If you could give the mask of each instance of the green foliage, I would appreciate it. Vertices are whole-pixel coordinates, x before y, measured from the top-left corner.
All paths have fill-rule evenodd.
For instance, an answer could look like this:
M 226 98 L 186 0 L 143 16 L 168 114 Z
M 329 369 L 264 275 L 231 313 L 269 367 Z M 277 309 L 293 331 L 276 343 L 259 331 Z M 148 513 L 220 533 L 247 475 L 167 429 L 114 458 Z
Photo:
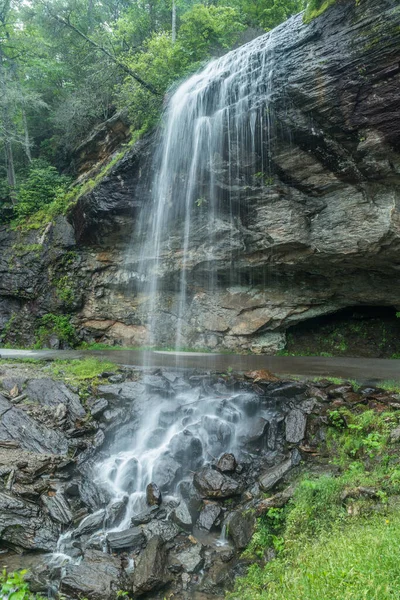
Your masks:
M 61 344 L 70 347 L 76 346 L 77 342 L 76 332 L 70 321 L 71 317 L 68 315 L 57 315 L 49 313 L 39 319 L 39 325 L 35 332 L 36 341 L 34 345 L 35 350 L 48 346 L 50 338 L 53 336 L 57 337 Z
M 110 371 L 113 372 L 119 368 L 113 362 L 105 361 L 92 357 L 87 358 L 70 360 L 58 360 L 53 363 L 52 370 L 55 376 L 60 377 L 70 382 L 72 381 L 78 383 L 87 380 L 96 378 L 104 372 Z
M 18 203 L 15 207 L 14 210 L 17 217 L 25 217 L 54 202 L 56 199 L 65 194 L 66 188 L 70 180 L 66 177 L 58 173 L 56 168 L 52 166 L 39 163 L 34 163 L 30 169 L 28 177 L 20 186 L 18 192 Z
M 256 557 L 261 558 L 264 556 L 265 550 L 271 547 L 277 552 L 283 549 L 283 543 L 282 530 L 285 523 L 286 509 L 278 508 L 270 508 L 257 522 L 256 530 L 248 547 L 243 554 L 244 557 Z
M 308 23 L 315 18 L 321 15 L 326 10 L 336 2 L 336 0 L 308 0 L 306 10 L 303 19 L 304 23 Z
M 43 596 L 30 592 L 28 583 L 25 580 L 26 570 L 9 573 L 4 568 L 0 577 L 0 597 L 4 600 L 44 600 Z
M 257 565 L 252 566 L 246 578 L 237 581 L 235 592 L 227 597 L 237 600 L 390 600 L 397 598 L 400 585 L 400 572 L 398 568 L 400 557 L 400 547 L 398 540 L 400 533 L 400 515 L 395 513 L 387 518 L 381 515 L 365 520 L 356 520 L 343 529 L 338 524 L 329 532 L 323 532 L 316 539 L 297 545 L 295 550 L 289 556 L 270 562 L 264 567 Z

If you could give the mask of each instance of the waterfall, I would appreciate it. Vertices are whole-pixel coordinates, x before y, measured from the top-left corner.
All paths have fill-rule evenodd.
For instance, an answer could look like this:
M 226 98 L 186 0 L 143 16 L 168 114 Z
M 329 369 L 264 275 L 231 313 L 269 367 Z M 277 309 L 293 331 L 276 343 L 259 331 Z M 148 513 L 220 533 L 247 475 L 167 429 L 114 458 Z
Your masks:
M 271 32 L 214 61 L 180 85 L 169 101 L 159 133 L 159 142 L 153 163 L 152 200 L 143 210 L 135 237 L 143 240 L 140 255 L 140 277 L 147 302 L 147 320 L 150 344 L 157 345 L 163 325 L 161 290 L 166 287 L 175 293 L 175 305 L 172 311 L 176 316 L 174 340 L 176 349 L 189 344 L 185 332 L 185 322 L 191 287 L 190 270 L 198 264 L 203 274 L 201 287 L 211 292 L 218 285 L 218 263 L 228 255 L 229 284 L 237 280 L 238 270 L 235 261 L 235 252 L 240 249 L 235 234 L 239 213 L 246 209 L 242 188 L 260 187 L 271 180 L 271 143 L 273 136 L 272 106 L 270 102 L 273 72 L 273 38 Z M 196 249 L 193 248 L 192 239 L 196 239 Z

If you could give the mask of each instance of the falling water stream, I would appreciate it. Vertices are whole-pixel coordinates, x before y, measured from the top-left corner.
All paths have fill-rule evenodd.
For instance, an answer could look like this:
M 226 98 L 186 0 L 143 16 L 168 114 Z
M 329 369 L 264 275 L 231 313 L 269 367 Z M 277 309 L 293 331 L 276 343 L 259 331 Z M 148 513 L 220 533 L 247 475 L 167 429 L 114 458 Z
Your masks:
M 150 344 L 156 344 L 163 317 L 160 313 L 159 293 L 163 286 L 163 279 L 168 274 L 168 285 L 171 286 L 169 271 L 171 260 L 175 260 L 174 284 L 176 295 L 175 348 L 187 346 L 184 323 L 189 297 L 188 273 L 194 264 L 202 263 L 206 275 L 202 286 L 212 291 L 217 284 L 218 262 L 228 249 L 232 283 L 236 277 L 235 254 L 240 248 L 235 233 L 239 211 L 245 209 L 242 203 L 243 188 L 247 185 L 263 185 L 271 179 L 271 146 L 273 138 L 273 126 L 271 97 L 273 72 L 273 35 L 269 33 L 214 61 L 180 85 L 168 104 L 159 133 L 160 138 L 153 162 L 154 179 L 151 183 L 152 200 L 143 210 L 135 238 L 143 240 L 140 255 L 140 280 L 144 283 L 142 289 L 148 299 L 147 316 Z M 195 251 L 191 242 L 194 237 L 197 241 Z

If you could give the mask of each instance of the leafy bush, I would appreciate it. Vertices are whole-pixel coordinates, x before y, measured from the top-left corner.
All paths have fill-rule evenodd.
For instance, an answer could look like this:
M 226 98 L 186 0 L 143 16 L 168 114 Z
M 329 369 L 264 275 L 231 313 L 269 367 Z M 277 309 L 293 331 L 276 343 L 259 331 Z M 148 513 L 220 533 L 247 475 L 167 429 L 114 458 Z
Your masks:
M 24 580 L 27 570 L 17 571 L 9 574 L 5 568 L 0 576 L 0 598 L 3 600 L 44 600 L 44 597 L 30 592 L 28 583 Z
M 57 337 L 61 344 L 74 347 L 77 343 L 77 338 L 75 330 L 70 321 L 70 315 L 55 315 L 51 313 L 48 313 L 39 320 L 39 325 L 35 332 L 36 342 L 34 346 L 35 349 L 39 349 L 48 346 L 50 338 L 53 336 Z
M 15 214 L 19 217 L 27 216 L 35 212 L 54 201 L 58 197 L 65 194 L 67 186 L 70 181 L 66 176 L 60 175 L 55 167 L 46 164 L 41 161 L 37 161 L 32 164 L 27 179 L 19 186 L 18 193 L 18 202 L 15 208 Z

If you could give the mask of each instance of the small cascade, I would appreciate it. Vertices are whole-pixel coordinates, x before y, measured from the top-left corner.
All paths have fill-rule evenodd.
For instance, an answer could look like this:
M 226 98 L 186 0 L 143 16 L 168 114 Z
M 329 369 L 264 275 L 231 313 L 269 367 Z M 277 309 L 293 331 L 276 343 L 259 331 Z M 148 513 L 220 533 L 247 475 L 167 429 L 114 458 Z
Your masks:
M 142 239 L 140 252 L 139 287 L 147 297 L 146 319 L 150 334 L 149 344 L 156 345 L 164 327 L 159 292 L 165 286 L 174 292 L 175 336 L 175 349 L 189 346 L 185 331 L 187 306 L 193 293 L 188 273 L 196 265 L 202 272 L 202 288 L 213 291 L 218 283 L 218 261 L 228 253 L 231 284 L 237 280 L 238 274 L 235 257 L 238 250 L 243 250 L 235 234 L 238 212 L 246 210 L 243 188 L 261 187 L 271 180 L 271 147 L 273 140 L 273 124 L 271 99 L 274 56 L 273 36 L 271 32 L 208 64 L 205 69 L 189 78 L 174 93 L 167 107 L 153 164 L 154 179 L 151 183 L 152 201 L 143 209 L 135 239 Z M 192 249 L 194 239 L 196 243 L 196 251 Z M 171 262 L 174 274 L 171 278 Z
M 251 463 L 253 469 L 267 457 L 273 457 L 279 448 L 276 428 L 282 417 L 273 402 L 265 403 L 252 392 L 234 392 L 222 384 L 209 388 L 203 385 L 191 385 L 179 378 L 171 395 L 144 393 L 134 401 L 138 404 L 138 416 L 125 432 L 117 435 L 106 452 L 106 456 L 95 463 L 91 473 L 86 474 L 104 499 L 97 509 L 81 520 L 77 527 L 66 532 L 59 538 L 57 550 L 52 556 L 50 565 L 58 569 L 70 563 L 79 564 L 84 549 L 92 548 L 105 554 L 113 550 L 113 540 L 135 530 L 139 524 L 145 529 L 151 519 L 167 524 L 174 521 L 174 514 L 183 501 L 185 505 L 185 490 L 195 494 L 192 476 L 210 462 L 216 464 L 221 455 L 228 457 L 236 469 L 236 460 L 244 464 Z M 227 545 L 227 528 L 222 518 L 210 538 L 216 548 Z M 147 488 L 151 483 L 162 492 L 158 505 L 149 506 Z M 189 525 L 192 530 L 203 527 L 195 516 Z M 131 570 L 135 567 L 133 562 L 128 566 Z M 154 376 L 145 376 L 151 381 Z M 149 536 L 155 535 L 151 529 Z

